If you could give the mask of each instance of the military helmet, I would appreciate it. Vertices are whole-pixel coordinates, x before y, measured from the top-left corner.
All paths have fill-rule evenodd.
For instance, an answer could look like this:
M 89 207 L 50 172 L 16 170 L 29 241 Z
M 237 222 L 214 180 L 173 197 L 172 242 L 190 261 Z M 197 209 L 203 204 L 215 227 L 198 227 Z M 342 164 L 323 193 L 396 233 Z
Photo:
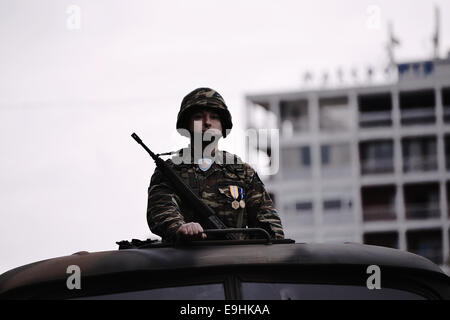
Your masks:
M 189 127 L 188 123 L 190 115 L 197 110 L 207 108 L 211 109 L 219 114 L 221 120 L 223 137 L 225 138 L 227 129 L 231 130 L 232 126 L 232 117 L 224 100 L 218 92 L 209 88 L 197 88 L 184 97 L 181 104 L 180 110 L 178 114 L 176 128 L 179 129 L 188 129 Z

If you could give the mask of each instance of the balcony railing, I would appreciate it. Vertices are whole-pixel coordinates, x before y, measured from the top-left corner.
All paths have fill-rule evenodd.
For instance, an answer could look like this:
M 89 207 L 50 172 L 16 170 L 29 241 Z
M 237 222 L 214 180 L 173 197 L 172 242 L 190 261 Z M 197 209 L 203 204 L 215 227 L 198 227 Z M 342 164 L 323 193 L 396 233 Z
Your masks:
M 445 155 L 446 161 L 445 159 L 446 166 L 446 170 L 449 171 L 450 169 L 450 154 L 446 153 Z
M 406 157 L 402 160 L 404 161 L 403 166 L 404 172 L 408 172 L 429 171 L 437 170 L 438 166 L 437 161 L 437 156 L 435 155 L 426 155 L 422 156 L 414 156 Z
M 295 169 L 286 169 L 282 168 L 281 171 L 281 175 L 283 179 L 291 180 L 302 179 L 307 179 L 311 178 L 312 175 L 311 168 L 305 167 L 301 168 Z
M 414 203 L 412 204 L 406 203 L 405 213 L 407 219 L 429 219 L 438 218 L 440 215 L 440 211 L 439 204 L 437 203 Z
M 411 122 L 417 123 L 434 121 L 435 113 L 435 111 L 433 107 L 423 107 L 421 108 L 401 109 L 401 118 L 402 122 L 406 123 Z
M 354 218 L 354 216 L 352 212 L 344 209 L 337 209 L 335 210 L 324 210 L 323 214 L 323 218 L 324 224 L 330 225 L 331 224 L 349 224 L 353 222 Z
M 383 158 L 381 159 L 372 159 L 362 160 L 361 167 L 363 175 L 364 174 L 371 174 L 392 173 L 394 170 L 393 159 L 391 158 Z
M 309 120 L 307 119 L 299 119 L 283 118 L 285 119 L 281 119 L 282 127 L 282 132 L 283 136 L 290 136 L 294 133 L 302 132 L 306 132 L 309 131 Z
M 305 226 L 306 225 L 313 225 L 314 223 L 314 215 L 312 211 L 300 212 L 293 210 L 285 210 L 282 217 L 283 219 L 284 224 L 292 226 L 299 225 Z
M 443 106 L 444 112 L 444 116 L 450 116 L 450 106 Z
M 388 220 L 386 221 L 395 220 L 396 218 L 395 209 L 389 206 L 368 206 L 363 208 L 363 220 L 366 221 L 379 221 Z
M 359 116 L 359 122 L 361 127 L 380 125 L 390 125 L 392 121 L 391 119 L 392 117 L 391 112 L 390 110 L 387 110 L 383 111 L 360 111 Z
M 326 166 L 322 166 L 322 176 L 331 178 L 336 177 L 350 176 L 352 171 L 351 170 L 351 166 L 347 165 L 338 165 L 334 166 L 332 165 L 328 165 Z
M 443 106 L 444 117 L 444 121 L 447 123 L 450 122 L 450 106 Z

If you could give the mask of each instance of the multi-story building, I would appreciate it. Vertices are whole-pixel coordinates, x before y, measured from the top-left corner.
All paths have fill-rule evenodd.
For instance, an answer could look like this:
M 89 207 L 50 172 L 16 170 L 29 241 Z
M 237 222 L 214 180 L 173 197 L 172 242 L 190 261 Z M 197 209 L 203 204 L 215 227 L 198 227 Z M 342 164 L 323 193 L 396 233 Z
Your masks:
M 248 128 L 276 128 L 280 129 L 279 172 L 275 175 L 265 177 L 264 181 L 279 211 L 287 236 L 299 242 L 359 242 L 396 248 L 423 255 L 449 271 L 450 183 L 450 53 L 447 59 L 398 64 L 398 80 L 387 84 L 255 94 L 246 96 Z M 253 116 L 262 113 L 260 117 Z

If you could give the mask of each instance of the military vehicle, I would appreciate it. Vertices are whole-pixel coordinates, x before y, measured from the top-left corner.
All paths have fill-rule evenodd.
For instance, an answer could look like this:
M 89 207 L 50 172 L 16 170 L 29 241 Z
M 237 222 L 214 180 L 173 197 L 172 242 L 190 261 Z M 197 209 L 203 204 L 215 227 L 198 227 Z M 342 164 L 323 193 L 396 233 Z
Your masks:
M 230 300 L 325 299 L 386 299 L 450 299 L 450 278 L 435 264 L 423 257 L 396 249 L 355 243 L 329 244 L 297 243 L 288 239 L 274 240 L 262 229 L 226 229 L 222 230 L 205 230 L 207 234 L 259 232 L 264 237 L 245 240 L 196 240 L 173 243 L 164 243 L 153 240 L 135 240 L 118 242 L 119 250 L 100 252 L 80 252 L 67 256 L 49 259 L 12 269 L 0 276 L 0 299 L 89 299 L 210 300 Z
M 435 264 L 423 257 L 395 249 L 354 243 L 332 244 L 319 244 L 297 243 L 289 239 L 272 239 L 267 230 L 256 228 L 228 228 L 215 214 L 164 161 L 147 148 L 140 138 L 133 132 L 132 137 L 143 146 L 172 184 L 177 193 L 214 229 L 205 230 L 208 239 L 167 242 L 131 240 L 117 242 L 119 250 L 91 253 L 84 251 L 68 256 L 45 260 L 16 268 L 0 275 L 0 299 L 82 299 L 123 300 L 127 299 L 152 300 L 299 300 L 318 299 L 324 300 L 345 299 L 405 299 L 409 300 L 430 299 L 450 299 L 450 278 Z

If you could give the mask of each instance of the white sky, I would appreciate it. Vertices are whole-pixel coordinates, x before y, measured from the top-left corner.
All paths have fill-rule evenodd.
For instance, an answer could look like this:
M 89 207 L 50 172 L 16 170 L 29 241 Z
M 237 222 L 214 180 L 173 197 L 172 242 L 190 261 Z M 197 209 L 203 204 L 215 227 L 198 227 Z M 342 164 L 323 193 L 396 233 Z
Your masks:
M 70 254 L 81 250 L 94 251 L 117 249 L 115 241 L 134 238 L 144 239 L 150 236 L 146 220 L 147 187 L 155 165 L 129 135 L 135 131 L 154 152 L 164 152 L 182 147 L 186 141 L 175 133 L 176 117 L 181 100 L 190 91 L 201 86 L 213 87 L 223 95 L 232 113 L 235 127 L 229 137 L 221 144 L 223 149 L 242 154 L 243 142 L 239 135 L 244 127 L 244 94 L 301 88 L 303 72 L 312 70 L 318 78 L 323 71 L 334 73 L 341 67 L 346 78 L 353 67 L 361 72 L 370 65 L 380 69 L 386 61 L 387 21 L 393 21 L 395 33 L 402 43 L 395 53 L 399 60 L 430 58 L 432 50 L 431 39 L 434 28 L 434 3 L 441 7 L 441 57 L 450 49 L 450 2 L 422 0 L 368 1 L 360 0 L 330 1 L 235 1 L 120 1 L 104 0 L 68 1 L 0 0 L 0 273 L 17 266 L 43 259 Z M 67 29 L 67 8 L 73 4 L 82 9 L 80 30 Z M 372 20 L 367 8 L 374 5 L 379 8 L 380 29 L 367 28 Z

